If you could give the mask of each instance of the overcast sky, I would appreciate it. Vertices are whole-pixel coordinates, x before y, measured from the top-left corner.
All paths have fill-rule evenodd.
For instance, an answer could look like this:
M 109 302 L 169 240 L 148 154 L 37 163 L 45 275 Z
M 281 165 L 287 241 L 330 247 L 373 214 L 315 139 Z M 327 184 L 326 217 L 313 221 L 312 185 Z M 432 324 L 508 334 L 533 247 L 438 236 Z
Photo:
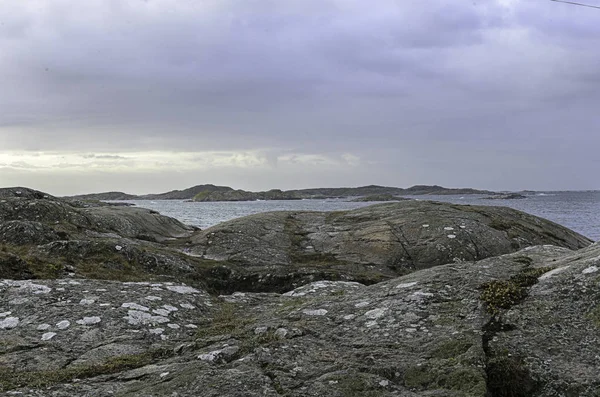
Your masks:
M 252 190 L 375 184 L 407 187 L 418 183 L 500 190 L 600 189 L 600 67 L 600 10 L 541 0 L 79 0 L 0 0 L 0 186 L 27 186 L 58 195 L 116 190 L 134 193 L 158 192 L 211 183 Z M 600 0 L 588 0 L 588 4 L 600 5 Z

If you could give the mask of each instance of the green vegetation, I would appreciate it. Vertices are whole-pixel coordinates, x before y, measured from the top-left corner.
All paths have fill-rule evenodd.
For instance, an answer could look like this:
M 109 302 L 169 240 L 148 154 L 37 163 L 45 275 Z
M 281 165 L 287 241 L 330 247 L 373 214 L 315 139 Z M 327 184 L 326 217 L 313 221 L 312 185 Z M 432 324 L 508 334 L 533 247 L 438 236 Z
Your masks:
M 62 368 L 54 370 L 40 371 L 21 371 L 0 367 L 0 391 L 6 391 L 20 387 L 37 388 L 44 388 L 59 383 L 64 383 L 79 379 L 91 378 L 102 375 L 107 375 L 123 371 L 142 367 L 153 363 L 160 359 L 166 358 L 172 354 L 172 351 L 159 349 L 138 354 L 117 356 L 109 359 L 101 364 L 76 366 L 69 368 Z
M 596 326 L 600 328 L 600 305 L 596 305 L 588 314 L 588 317 Z
M 484 371 L 473 368 L 463 367 L 451 367 L 445 368 L 441 367 L 415 366 L 407 369 L 404 374 L 404 383 L 406 387 L 418 390 L 437 390 L 441 389 L 459 391 L 465 396 L 484 397 L 487 389 Z
M 238 306 L 232 303 L 224 302 L 220 306 L 213 319 L 199 325 L 199 328 L 196 334 L 196 338 L 199 340 L 220 336 L 230 335 L 232 337 L 241 337 L 245 332 L 246 327 L 255 320 L 246 316 L 238 308 Z
M 473 343 L 463 340 L 448 340 L 439 345 L 434 349 L 432 353 L 432 357 L 442 359 L 453 359 L 467 352 L 471 347 Z
M 377 386 L 370 382 L 366 375 L 358 373 L 352 373 L 337 376 L 332 380 L 337 381 L 337 386 L 344 397 L 379 397 L 385 395 L 378 385 Z
M 209 191 L 201 191 L 194 196 L 192 200 L 195 201 L 201 201 L 207 197 L 213 192 Z
M 485 304 L 488 312 L 493 315 L 499 314 L 502 309 L 508 309 L 521 302 L 527 295 L 528 288 L 535 284 L 541 275 L 552 269 L 548 267 L 541 267 L 539 268 L 528 268 L 522 271 L 508 280 L 500 280 L 494 281 L 484 284 L 481 288 L 482 290 L 480 298 Z

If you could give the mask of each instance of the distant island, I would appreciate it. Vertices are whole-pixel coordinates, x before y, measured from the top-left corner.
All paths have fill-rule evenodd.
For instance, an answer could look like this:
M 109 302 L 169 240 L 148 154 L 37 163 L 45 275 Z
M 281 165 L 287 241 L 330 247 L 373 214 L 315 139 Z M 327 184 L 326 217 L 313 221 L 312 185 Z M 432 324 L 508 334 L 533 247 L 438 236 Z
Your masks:
M 100 200 L 104 201 L 117 200 L 189 200 L 199 202 L 234 201 L 281 200 L 350 198 L 385 197 L 395 197 L 409 195 L 466 195 L 475 194 L 496 195 L 496 192 L 466 188 L 447 188 L 436 185 L 429 186 L 425 185 L 418 185 L 407 188 L 390 187 L 374 185 L 359 187 L 325 188 L 319 188 L 292 190 L 283 191 L 278 189 L 256 192 L 247 191 L 224 186 L 218 186 L 209 184 L 195 186 L 184 190 L 175 190 L 158 194 L 134 195 L 121 192 L 109 192 L 71 196 L 68 198 L 83 200 Z

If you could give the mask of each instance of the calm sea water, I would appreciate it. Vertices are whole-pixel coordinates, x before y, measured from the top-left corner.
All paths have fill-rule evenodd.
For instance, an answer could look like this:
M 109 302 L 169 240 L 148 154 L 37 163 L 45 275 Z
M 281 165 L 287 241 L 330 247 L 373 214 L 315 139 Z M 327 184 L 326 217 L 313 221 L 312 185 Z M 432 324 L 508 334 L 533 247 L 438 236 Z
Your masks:
M 580 233 L 596 241 L 600 239 L 600 191 L 592 192 L 557 192 L 532 194 L 525 199 L 515 200 L 487 200 L 478 195 L 456 196 L 405 196 L 420 200 L 432 200 L 462 204 L 505 206 L 513 208 L 554 221 Z M 168 200 L 148 201 L 128 201 L 138 206 L 155 210 L 162 214 L 176 218 L 184 223 L 197 226 L 204 229 L 224 221 L 248 215 L 262 212 L 284 210 L 305 210 L 324 211 L 345 210 L 363 207 L 375 203 L 355 203 L 342 200 L 309 200 L 232 202 L 199 203 Z

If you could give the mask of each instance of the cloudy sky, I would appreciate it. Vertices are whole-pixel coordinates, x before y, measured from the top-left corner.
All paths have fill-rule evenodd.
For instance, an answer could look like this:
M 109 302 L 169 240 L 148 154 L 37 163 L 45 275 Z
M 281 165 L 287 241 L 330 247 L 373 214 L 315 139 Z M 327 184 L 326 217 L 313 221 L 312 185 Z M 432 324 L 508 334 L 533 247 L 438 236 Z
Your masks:
M 0 0 L 0 186 L 28 186 L 59 195 L 115 190 L 137 193 L 165 191 L 209 182 L 252 190 L 376 184 L 406 187 L 419 183 L 503 190 L 600 189 L 600 155 L 600 10 L 542 0 L 283 0 Z M 600 0 L 588 0 L 587 4 L 600 5 Z

